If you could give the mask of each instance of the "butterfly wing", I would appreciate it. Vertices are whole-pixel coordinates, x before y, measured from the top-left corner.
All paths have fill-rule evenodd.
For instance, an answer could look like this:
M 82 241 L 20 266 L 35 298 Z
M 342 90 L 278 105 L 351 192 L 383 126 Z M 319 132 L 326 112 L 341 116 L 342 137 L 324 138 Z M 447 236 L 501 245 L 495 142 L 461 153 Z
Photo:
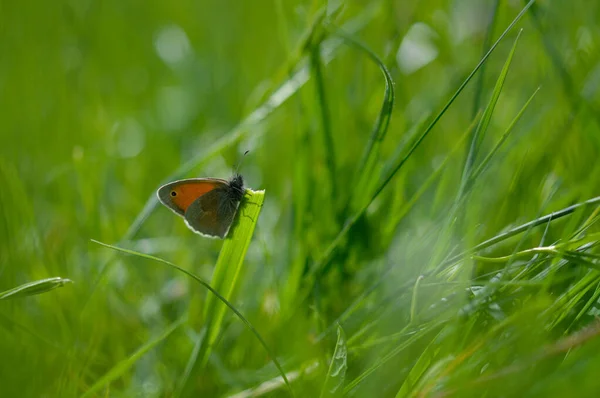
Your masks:
M 187 226 L 195 232 L 208 236 L 224 238 L 227 234 L 232 223 L 240 201 L 233 201 L 225 188 L 215 189 L 201 196 L 188 206 L 184 216 L 185 221 Z
M 185 212 L 192 203 L 200 197 L 216 189 L 227 187 L 227 181 L 221 179 L 207 178 L 196 178 L 194 179 L 187 179 L 171 182 L 160 187 L 157 192 L 158 200 L 164 205 L 180 216 L 185 217 Z

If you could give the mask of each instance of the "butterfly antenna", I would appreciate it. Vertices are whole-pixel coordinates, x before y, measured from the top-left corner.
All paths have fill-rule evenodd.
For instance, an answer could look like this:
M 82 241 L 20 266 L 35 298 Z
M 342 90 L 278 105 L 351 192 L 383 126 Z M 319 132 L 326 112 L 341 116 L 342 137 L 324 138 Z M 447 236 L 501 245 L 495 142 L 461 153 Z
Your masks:
M 242 160 L 241 158 L 237 165 L 235 169 L 235 173 L 233 174 L 238 175 L 239 173 L 239 169 L 245 157 L 249 152 L 249 150 L 246 150 L 243 155 Z

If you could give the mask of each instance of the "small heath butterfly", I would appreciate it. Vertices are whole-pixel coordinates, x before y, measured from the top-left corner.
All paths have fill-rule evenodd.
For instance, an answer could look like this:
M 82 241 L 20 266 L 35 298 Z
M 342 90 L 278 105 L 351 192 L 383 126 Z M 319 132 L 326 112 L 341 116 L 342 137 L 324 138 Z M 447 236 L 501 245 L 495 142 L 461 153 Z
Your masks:
M 237 172 L 229 181 L 215 178 L 196 178 L 180 180 L 165 184 L 158 189 L 157 195 L 160 202 L 174 212 L 183 218 L 187 226 L 193 231 L 205 236 L 223 238 L 227 235 L 245 191 L 243 177 Z

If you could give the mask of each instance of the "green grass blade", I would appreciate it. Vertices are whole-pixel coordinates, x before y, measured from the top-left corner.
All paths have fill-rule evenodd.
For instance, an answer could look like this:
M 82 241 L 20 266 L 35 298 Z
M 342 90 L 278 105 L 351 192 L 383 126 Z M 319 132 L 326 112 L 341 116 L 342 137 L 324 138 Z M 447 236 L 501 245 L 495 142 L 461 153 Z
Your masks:
M 338 325 L 337 332 L 337 340 L 334 352 L 330 364 L 326 378 L 322 388 L 320 396 L 321 398 L 339 395 L 338 393 L 343 385 L 344 384 L 347 367 L 347 350 L 344 332 L 340 325 Z
M 206 327 L 203 327 L 198 334 L 192 351 L 189 356 L 184 370 L 182 374 L 179 378 L 178 384 L 173 396 L 178 397 L 182 395 L 184 387 L 185 387 L 195 366 L 198 359 L 199 354 L 204 342 L 206 335 Z
M 445 330 L 443 328 L 435 338 L 434 337 L 423 351 L 402 384 L 396 396 L 398 398 L 411 397 L 415 387 L 418 384 L 420 379 L 425 375 L 429 368 L 434 362 L 440 351 L 440 344 L 438 340 Z
M 369 376 L 397 355 L 411 346 L 428 333 L 442 326 L 446 322 L 441 320 L 441 322 L 426 326 L 420 333 L 414 334 L 398 345 L 388 350 L 386 354 L 382 357 L 377 359 L 373 364 L 354 379 L 344 388 L 344 394 L 347 394 L 355 388 Z
M 513 131 L 514 127 L 519 120 L 522 116 L 540 89 L 538 87 L 526 102 L 518 113 L 509 125 L 499 140 L 486 157 L 480 164 L 475 171 L 471 174 L 469 184 L 470 185 L 476 180 L 487 167 L 493 157 Z M 469 189 L 469 186 L 466 187 Z
M 237 223 L 233 226 L 225 240 L 219 255 L 215 268 L 211 285 L 216 290 L 223 292 L 223 297 L 230 302 L 234 294 L 247 250 L 249 246 L 264 200 L 264 191 L 255 191 L 247 190 L 246 195 L 240 207 Z M 206 300 L 205 309 L 205 321 L 206 335 L 199 341 L 200 347 L 188 378 L 183 381 L 184 391 L 188 388 L 190 382 L 194 377 L 206 364 L 219 334 L 227 307 L 215 299 L 213 295 L 209 295 Z
M 72 283 L 72 280 L 59 277 L 54 277 L 46 279 L 30 282 L 0 293 L 0 300 L 9 299 L 20 298 L 28 296 L 35 295 L 47 292 L 63 286 L 68 283 Z
M 394 83 L 390 73 L 383 61 L 365 44 L 340 30 L 336 30 L 335 34 L 343 38 L 345 42 L 362 52 L 378 66 L 384 77 L 385 82 L 383 103 L 368 141 L 357 167 L 356 171 L 357 175 L 355 188 L 351 197 L 352 203 L 352 209 L 359 208 L 362 203 L 370 193 L 372 188 L 370 182 L 372 178 L 377 159 L 379 158 L 381 145 L 388 129 L 395 100 L 395 94 Z
M 445 255 L 446 250 L 449 243 L 448 239 L 453 235 L 453 229 L 458 225 L 462 224 L 461 210 L 468 201 L 468 187 L 473 185 L 474 180 L 471 180 L 473 166 L 478 152 L 482 142 L 489 127 L 493 113 L 504 84 L 521 32 L 519 31 L 497 80 L 490 99 L 472 136 L 464 166 L 460 183 L 455 199 L 442 227 L 443 232 L 439 235 L 439 242 L 435 245 L 437 249 L 434 255 L 430 261 L 431 264 L 438 264 Z
M 463 171 L 457 202 L 460 201 L 466 190 L 467 184 L 471 177 L 473 166 L 481 143 L 489 127 L 493 113 L 501 92 L 513 58 L 520 35 L 522 31 L 521 29 L 515 40 L 495 85 L 492 95 L 484 111 L 480 122 L 472 137 L 469 150 Z
M 421 185 L 412 197 L 401 205 L 397 211 L 391 213 L 390 220 L 388 224 L 388 229 L 396 228 L 400 222 L 410 211 L 417 203 L 419 200 L 431 186 L 442 174 L 446 169 L 448 164 L 458 152 L 458 151 L 463 145 L 465 140 L 472 132 L 475 127 L 477 120 L 477 115 L 476 117 L 463 134 L 457 141 L 455 145 L 444 159 Z M 389 230 L 387 234 L 392 234 Z
M 329 111 L 324 77 L 323 72 L 323 63 L 321 52 L 321 43 L 320 41 L 313 44 L 309 50 L 309 55 L 311 63 L 311 67 L 315 85 L 318 106 L 320 113 L 320 117 L 323 134 L 325 149 L 324 154 L 333 196 L 337 197 L 336 182 L 337 184 L 336 173 L 335 144 L 334 145 L 330 113 Z
M 255 191 L 247 190 L 246 196 L 240 207 L 240 213 L 238 219 L 238 225 L 234 225 L 224 242 L 215 267 L 211 284 L 216 290 L 220 291 L 227 300 L 231 300 L 234 293 L 247 251 L 263 205 L 265 196 L 264 191 Z M 206 297 L 205 312 L 208 345 L 205 351 L 201 354 L 200 361 L 206 363 L 212 347 L 219 333 L 226 307 L 219 302 L 215 300 L 214 296 L 210 295 Z
M 157 345 L 162 342 L 174 331 L 185 322 L 186 317 L 182 317 L 170 326 L 160 335 L 153 339 L 152 339 L 142 346 L 134 353 L 132 355 L 113 366 L 109 371 L 93 384 L 82 396 L 82 398 L 92 396 L 104 387 L 113 381 L 116 380 L 126 372 L 145 354 Z
M 289 389 L 291 394 L 293 395 L 289 382 L 282 367 L 277 360 L 275 356 L 255 327 L 242 315 L 240 311 L 208 283 L 194 274 L 180 267 L 175 264 L 161 258 L 141 253 L 111 245 L 92 239 L 93 242 L 116 251 L 124 253 L 159 262 L 165 264 L 178 271 L 183 273 L 193 279 L 207 289 L 232 311 L 254 335 L 263 347 L 278 370 Z
M 487 24 L 487 28 L 483 46 L 484 55 L 488 48 L 491 44 L 492 39 L 500 3 L 500 0 L 494 0 L 494 2 L 490 16 L 489 22 Z M 483 91 L 485 71 L 485 65 L 483 65 L 481 71 L 481 72 L 478 76 L 475 90 L 475 94 L 473 98 L 472 114 L 474 118 L 479 111 L 481 96 Z

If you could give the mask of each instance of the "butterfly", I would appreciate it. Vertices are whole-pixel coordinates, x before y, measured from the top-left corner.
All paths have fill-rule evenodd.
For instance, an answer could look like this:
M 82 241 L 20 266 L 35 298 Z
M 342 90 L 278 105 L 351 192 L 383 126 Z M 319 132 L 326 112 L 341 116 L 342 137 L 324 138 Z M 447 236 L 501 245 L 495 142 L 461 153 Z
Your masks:
M 210 178 L 196 178 L 180 180 L 168 183 L 160 187 L 157 192 L 158 200 L 168 208 L 183 218 L 187 226 L 193 231 L 205 236 L 223 238 L 227 235 L 245 191 L 243 177 L 237 173 L 229 180 Z

